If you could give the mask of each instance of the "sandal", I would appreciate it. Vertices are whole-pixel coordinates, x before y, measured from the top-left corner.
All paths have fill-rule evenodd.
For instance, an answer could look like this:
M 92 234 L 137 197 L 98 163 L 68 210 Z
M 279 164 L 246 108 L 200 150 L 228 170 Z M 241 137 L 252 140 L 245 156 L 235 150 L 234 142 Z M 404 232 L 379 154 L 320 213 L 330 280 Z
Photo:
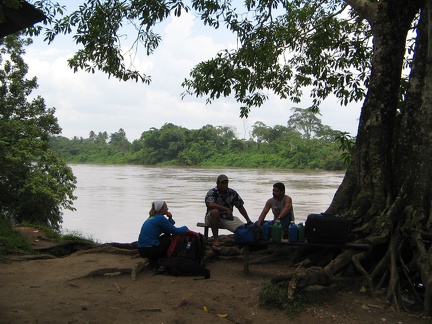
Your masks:
M 211 251 L 218 252 L 221 250 L 220 245 L 213 244 L 211 248 L 213 250 Z

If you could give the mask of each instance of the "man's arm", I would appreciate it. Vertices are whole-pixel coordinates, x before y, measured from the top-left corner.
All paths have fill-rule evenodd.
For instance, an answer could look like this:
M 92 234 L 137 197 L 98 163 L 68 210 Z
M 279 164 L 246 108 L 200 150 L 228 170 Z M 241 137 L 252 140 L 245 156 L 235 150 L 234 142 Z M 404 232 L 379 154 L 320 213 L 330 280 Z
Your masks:
M 242 216 L 246 219 L 247 223 L 252 223 L 252 222 L 249 217 L 246 210 L 243 205 L 239 207 L 238 208 L 238 209 L 241 215 L 244 215 Z
M 288 217 L 290 212 L 292 208 L 292 201 L 291 197 L 287 196 L 285 196 L 284 199 L 284 207 L 281 212 L 279 216 L 281 218 Z
M 264 220 L 269 211 L 270 211 L 271 207 L 271 199 L 268 199 L 259 217 L 257 225 L 262 226 Z
M 219 204 L 215 202 L 208 202 L 207 205 L 209 209 L 217 209 L 222 213 L 224 213 L 227 217 L 227 219 L 233 219 L 233 215 L 231 209 L 229 209 L 229 208 Z

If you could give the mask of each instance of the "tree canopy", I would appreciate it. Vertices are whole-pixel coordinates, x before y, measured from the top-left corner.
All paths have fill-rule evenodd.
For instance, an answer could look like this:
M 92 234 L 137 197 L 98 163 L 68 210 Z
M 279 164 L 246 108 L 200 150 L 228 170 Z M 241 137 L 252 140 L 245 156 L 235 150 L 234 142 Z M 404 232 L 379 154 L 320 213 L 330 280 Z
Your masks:
M 184 80 L 185 94 L 206 96 L 208 102 L 223 96 L 234 96 L 241 105 L 241 116 L 247 116 L 252 107 L 261 105 L 267 98 L 265 90 L 270 90 L 280 97 L 299 103 L 306 88 L 313 100 L 313 109 L 318 110 L 320 102 L 332 93 L 345 105 L 354 100 L 358 101 L 364 98 L 370 68 L 371 34 L 367 24 L 341 0 L 322 1 L 209 1 L 203 0 L 181 1 L 176 0 L 154 1 L 124 1 L 116 0 L 106 1 L 90 0 L 82 3 L 77 10 L 58 18 L 58 13 L 64 13 L 66 8 L 50 1 L 37 2 L 53 24 L 45 32 L 46 41 L 52 42 L 58 34 L 72 33 L 74 40 L 80 48 L 68 62 L 75 71 L 82 69 L 89 72 L 99 70 L 121 80 L 132 80 L 150 83 L 152 79 L 143 73 L 126 67 L 123 47 L 130 36 L 123 34 L 125 24 L 135 28 L 134 42 L 126 50 L 138 50 L 141 44 L 147 54 L 151 55 L 162 40 L 158 32 L 158 24 L 171 16 L 175 17 L 187 12 L 194 12 L 204 24 L 216 28 L 225 28 L 235 34 L 239 45 L 237 49 L 222 51 L 212 59 L 200 63 L 191 71 L 190 78 Z

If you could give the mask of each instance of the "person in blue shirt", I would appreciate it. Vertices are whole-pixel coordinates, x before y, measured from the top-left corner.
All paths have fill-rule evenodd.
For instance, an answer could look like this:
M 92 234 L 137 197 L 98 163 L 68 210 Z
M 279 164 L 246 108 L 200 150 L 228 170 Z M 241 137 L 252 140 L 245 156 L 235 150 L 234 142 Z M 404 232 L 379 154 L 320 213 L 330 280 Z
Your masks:
M 168 207 L 165 201 L 159 200 L 153 202 L 149 213 L 149 217 L 142 225 L 137 244 L 140 256 L 143 258 L 147 258 L 151 260 L 156 260 L 165 256 L 171 242 L 171 234 L 180 234 L 185 232 L 189 229 L 185 226 L 177 227 L 174 226 L 175 222 L 172 217 L 172 214 L 168 211 Z

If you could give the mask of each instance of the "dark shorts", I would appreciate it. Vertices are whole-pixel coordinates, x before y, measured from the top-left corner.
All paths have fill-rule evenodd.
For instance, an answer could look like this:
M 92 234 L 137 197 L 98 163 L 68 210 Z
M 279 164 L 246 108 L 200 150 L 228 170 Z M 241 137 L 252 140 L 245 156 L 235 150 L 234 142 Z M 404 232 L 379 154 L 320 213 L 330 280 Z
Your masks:
M 166 256 L 166 254 L 171 242 L 171 235 L 164 235 L 160 237 L 160 241 L 159 245 L 154 246 L 150 247 L 144 247 L 138 248 L 140 256 L 143 258 L 147 258 L 151 260 L 155 260 Z

